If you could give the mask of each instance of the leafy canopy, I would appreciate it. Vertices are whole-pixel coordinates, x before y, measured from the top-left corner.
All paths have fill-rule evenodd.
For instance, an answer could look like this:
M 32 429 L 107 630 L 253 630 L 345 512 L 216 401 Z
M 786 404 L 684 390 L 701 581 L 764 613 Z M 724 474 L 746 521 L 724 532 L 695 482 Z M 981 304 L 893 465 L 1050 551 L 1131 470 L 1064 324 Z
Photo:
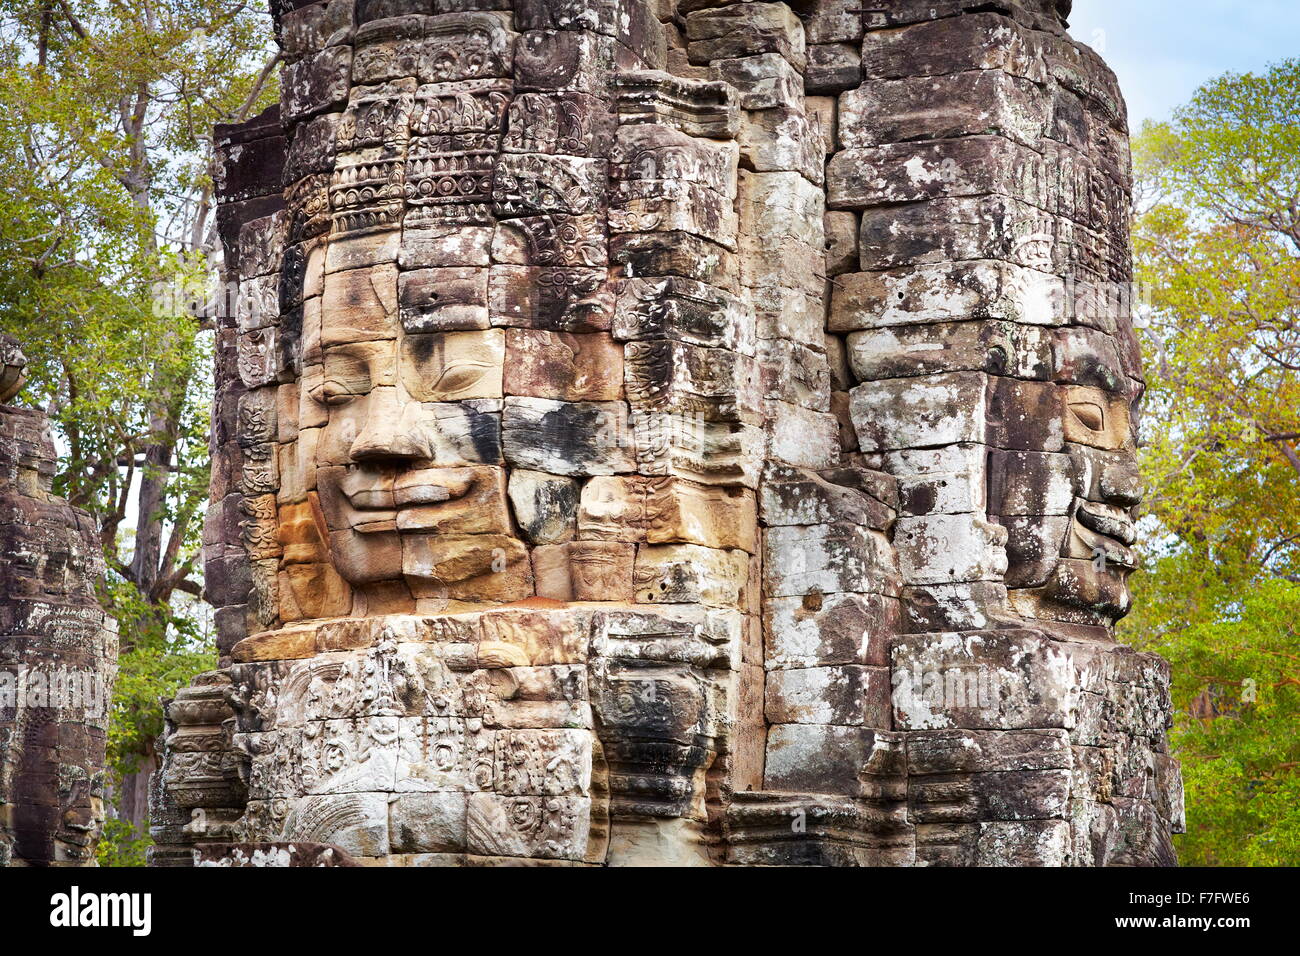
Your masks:
M 207 448 L 212 354 L 211 322 L 192 306 L 213 270 L 212 127 L 251 115 L 278 98 L 269 18 L 263 7 L 233 0 L 0 0 L 0 329 L 18 336 L 31 363 L 29 384 L 20 398 L 49 411 L 61 454 L 55 489 L 95 518 L 110 572 L 103 591 L 104 603 L 119 621 L 123 647 L 109 739 L 111 761 L 119 777 L 149 765 L 153 738 L 163 729 L 160 700 L 214 661 L 201 594 L 200 534 L 209 481 Z M 104 845 L 105 859 L 138 859 L 120 826 Z
M 1148 124 L 1134 144 L 1138 205 L 1134 242 L 1138 277 L 1151 295 L 1144 319 L 1149 384 L 1143 465 L 1153 546 L 1135 588 L 1135 613 L 1124 625 L 1125 638 L 1166 655 L 1173 664 L 1175 701 L 1179 711 L 1173 742 L 1184 764 L 1189 832 L 1179 845 L 1184 863 L 1223 865 L 1300 863 L 1299 728 L 1300 644 L 1294 629 L 1300 613 L 1300 327 L 1300 60 L 1287 60 L 1260 74 L 1227 74 L 1208 83 L 1168 123 Z

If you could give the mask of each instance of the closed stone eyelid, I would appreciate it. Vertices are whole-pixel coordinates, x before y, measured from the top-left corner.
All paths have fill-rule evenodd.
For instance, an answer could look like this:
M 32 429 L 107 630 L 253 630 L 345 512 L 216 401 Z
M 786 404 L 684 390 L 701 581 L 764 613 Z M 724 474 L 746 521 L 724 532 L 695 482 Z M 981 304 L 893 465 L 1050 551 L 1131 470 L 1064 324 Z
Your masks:
M 443 386 L 448 380 L 462 375 L 466 380 L 459 384 L 458 388 L 467 387 L 493 369 L 492 363 L 468 360 L 454 363 L 444 368 L 436 380 L 432 383 L 435 388 Z
M 1093 402 L 1076 402 L 1069 405 L 1069 409 L 1082 424 L 1095 431 L 1101 431 L 1105 426 L 1105 411 L 1103 407 Z
M 328 380 L 309 390 L 309 396 L 319 404 L 330 406 L 338 406 L 346 404 L 364 393 L 355 391 L 347 386 L 334 380 Z

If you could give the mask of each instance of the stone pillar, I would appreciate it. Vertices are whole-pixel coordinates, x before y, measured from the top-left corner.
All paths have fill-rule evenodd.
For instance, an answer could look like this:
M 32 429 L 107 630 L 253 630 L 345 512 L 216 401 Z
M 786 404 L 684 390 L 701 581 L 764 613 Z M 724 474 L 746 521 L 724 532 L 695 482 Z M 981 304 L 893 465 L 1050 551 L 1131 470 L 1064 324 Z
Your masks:
M 901 3 L 864 15 L 861 81 L 839 95 L 839 147 L 826 173 L 829 208 L 859 217 L 858 269 L 840 276 L 830 312 L 831 330 L 844 335 L 852 375 L 851 416 L 861 447 L 899 480 L 900 510 L 895 535 L 910 633 L 892 641 L 894 721 L 906 737 L 909 822 L 916 826 L 916 860 L 928 864 L 1160 864 L 1174 861 L 1168 834 L 1181 828 L 1181 783 L 1165 742 L 1170 713 L 1166 664 L 1115 644 L 1113 625 L 1130 607 L 1126 579 L 1136 563 L 1134 517 L 1141 495 L 1134 450 L 1143 384 L 1130 307 L 1130 166 L 1124 107 L 1113 77 L 1093 52 L 1064 34 L 1069 4 L 1027 0 L 990 5 Z
M 56 455 L 45 415 L 39 411 L 7 405 L 22 386 L 25 361 L 16 341 L 0 334 L 0 864 L 18 866 L 93 865 L 103 821 L 105 742 L 117 653 L 116 624 L 98 605 L 94 587 L 104 568 L 95 526 L 90 517 L 50 492 Z
M 1059 11 L 1039 4 L 895 4 L 879 13 L 842 0 L 790 4 L 654 0 L 438 0 L 430 7 L 331 1 L 275 11 L 285 66 L 279 111 L 222 131 L 221 228 L 237 305 L 222 322 L 206 559 L 223 665 L 173 702 L 159 803 L 158 862 L 318 859 L 269 848 L 325 843 L 366 864 L 455 865 L 528 860 L 573 864 L 1157 862 L 1172 816 L 1159 666 L 1114 645 L 1134 491 L 1118 505 L 1090 486 L 1058 501 L 1080 468 L 1109 490 L 1132 479 L 1132 436 L 1109 419 L 1141 393 L 1132 349 L 1107 380 L 1093 351 L 1132 340 L 1126 317 L 1093 329 L 1047 292 L 1081 276 L 1076 259 L 1110 284 L 1125 279 L 1123 128 L 1104 69 L 1065 37 Z M 985 710 L 955 709 L 925 693 L 926 673 L 963 669 L 1011 684 Z M 1084 579 L 1086 530 L 1112 541 L 1110 572 Z M 1151 853 L 1115 850 L 1123 826 L 1151 839 Z M 1034 60 L 1029 95 L 1000 64 Z M 1147 791 L 1130 772 L 1145 760 L 1153 768 Z

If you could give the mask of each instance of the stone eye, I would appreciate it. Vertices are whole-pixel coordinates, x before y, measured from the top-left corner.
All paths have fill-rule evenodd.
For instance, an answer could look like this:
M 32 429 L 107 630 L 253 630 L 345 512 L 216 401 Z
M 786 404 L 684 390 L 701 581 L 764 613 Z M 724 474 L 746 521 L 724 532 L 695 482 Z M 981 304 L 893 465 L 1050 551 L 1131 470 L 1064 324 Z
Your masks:
M 346 386 L 331 380 L 314 387 L 309 393 L 311 398 L 318 403 L 327 406 L 339 406 L 347 404 L 356 397 L 355 393 L 349 390 Z
M 325 357 L 323 382 L 309 393 L 313 399 L 323 405 L 334 406 L 346 404 L 356 397 L 368 393 L 371 388 L 371 371 L 365 356 L 350 353 L 348 347 L 341 349 L 329 349 Z
M 492 368 L 490 364 L 481 362 L 465 361 L 448 366 L 435 384 L 436 389 L 450 393 L 460 392 L 473 386 L 483 378 Z
M 1069 409 L 1083 425 L 1094 431 L 1099 431 L 1104 428 L 1105 418 L 1104 409 L 1099 405 L 1089 402 L 1070 403 Z

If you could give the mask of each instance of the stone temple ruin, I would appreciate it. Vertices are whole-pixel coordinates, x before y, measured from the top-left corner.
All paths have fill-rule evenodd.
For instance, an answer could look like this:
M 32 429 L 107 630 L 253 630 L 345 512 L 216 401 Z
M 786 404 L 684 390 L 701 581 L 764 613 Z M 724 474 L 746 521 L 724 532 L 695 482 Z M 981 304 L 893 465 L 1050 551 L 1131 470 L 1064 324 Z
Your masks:
M 808 0 L 788 3 L 675 0 L 282 0 L 273 13 L 285 64 L 279 108 L 219 132 L 225 276 L 239 291 L 221 330 L 205 565 L 222 663 L 169 703 L 164 765 L 153 794 L 154 864 L 504 864 L 1154 865 L 1174 862 L 1170 834 L 1182 828 L 1180 770 L 1167 751 L 1168 666 L 1116 643 L 1112 626 L 1126 612 L 1139 484 L 1134 441 L 1144 384 L 1128 305 L 1130 177 L 1124 106 L 1111 72 L 1064 31 L 1069 0 Z
M 88 865 L 94 862 L 94 850 L 103 824 L 104 773 L 109 693 L 116 673 L 117 641 L 116 624 L 99 608 L 93 586 L 104 570 L 96 527 L 89 515 L 52 494 L 55 452 L 46 417 L 39 411 L 6 405 L 24 385 L 26 360 L 14 339 L 0 334 L 0 866 Z

